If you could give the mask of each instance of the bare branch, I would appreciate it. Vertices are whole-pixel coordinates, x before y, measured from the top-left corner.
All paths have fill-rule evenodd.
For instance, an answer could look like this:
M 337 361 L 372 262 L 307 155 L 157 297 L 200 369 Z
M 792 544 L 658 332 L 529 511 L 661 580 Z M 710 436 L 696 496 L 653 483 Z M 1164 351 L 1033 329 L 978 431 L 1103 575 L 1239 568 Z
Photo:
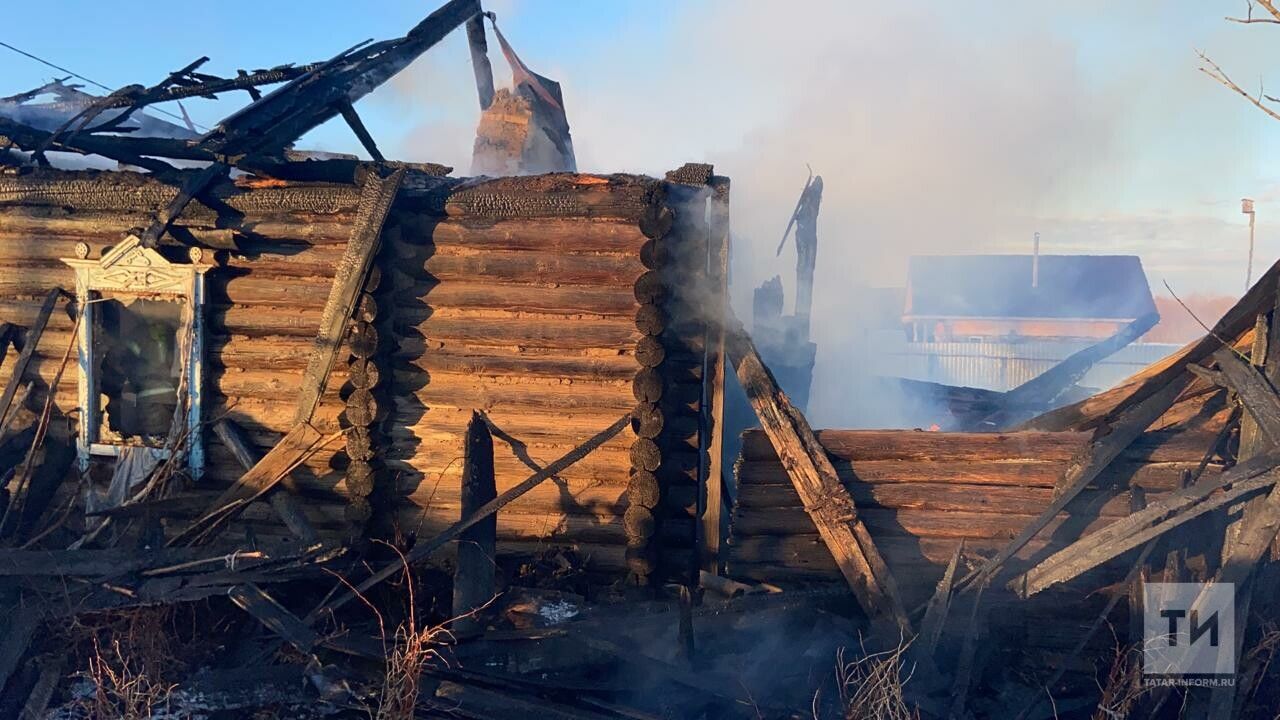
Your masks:
M 1226 21 L 1244 24 L 1254 24 L 1259 23 L 1280 24 L 1280 11 L 1274 6 L 1274 0 L 1256 0 L 1258 4 L 1268 11 L 1274 17 L 1268 18 L 1253 18 L 1254 0 L 1247 0 L 1247 14 L 1245 18 L 1240 18 L 1226 17 Z
M 1226 87 L 1236 92 L 1258 108 L 1274 119 L 1280 120 L 1280 114 L 1263 104 L 1261 98 L 1266 96 L 1253 97 L 1246 92 L 1226 75 L 1224 71 L 1201 51 L 1197 51 L 1197 56 L 1210 67 L 1201 67 L 1199 70 Z M 1270 4 L 1272 0 L 1257 0 L 1261 3 L 1265 1 Z

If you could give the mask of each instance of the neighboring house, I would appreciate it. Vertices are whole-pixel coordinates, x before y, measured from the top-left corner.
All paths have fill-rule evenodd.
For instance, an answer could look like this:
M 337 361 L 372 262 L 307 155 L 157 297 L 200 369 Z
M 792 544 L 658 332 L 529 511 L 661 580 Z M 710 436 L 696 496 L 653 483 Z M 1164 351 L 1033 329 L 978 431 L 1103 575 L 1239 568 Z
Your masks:
M 928 342 L 1103 339 L 1136 319 L 1157 311 L 1139 258 L 1135 256 L 1001 255 L 957 255 L 953 256 L 916 256 L 909 259 L 907 295 L 902 321 L 912 342 Z
M 897 327 L 869 334 L 867 364 L 875 375 L 1000 391 L 1009 390 L 1029 380 L 1076 352 L 1110 336 L 1136 319 L 1157 311 L 1140 259 L 1132 256 L 992 255 L 914 256 L 909 261 L 907 285 Z M 1126 347 L 1094 366 L 1080 383 L 1091 388 L 1107 388 L 1176 349 L 1177 344 L 1154 344 L 1149 341 Z

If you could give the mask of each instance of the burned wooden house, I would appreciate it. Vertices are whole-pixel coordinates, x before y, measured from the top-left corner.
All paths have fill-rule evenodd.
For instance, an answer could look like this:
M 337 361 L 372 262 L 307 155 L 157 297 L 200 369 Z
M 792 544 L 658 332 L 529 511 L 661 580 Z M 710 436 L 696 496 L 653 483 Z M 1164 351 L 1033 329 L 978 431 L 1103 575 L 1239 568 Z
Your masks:
M 713 229 L 705 218 L 719 180 L 704 168 L 678 176 L 690 184 L 631 176 L 559 175 L 468 181 L 410 172 L 398 188 L 372 173 L 363 184 L 223 181 L 189 205 L 154 249 L 120 236 L 171 201 L 178 190 L 136 173 L 38 170 L 0 179 L 0 244 L 4 322 L 43 330 L 22 380 L 56 386 L 56 405 L 76 440 L 80 471 L 109 469 L 137 453 L 163 455 L 182 433 L 193 490 L 212 500 L 245 472 L 236 446 L 213 428 L 227 419 L 244 430 L 250 455 L 264 454 L 299 421 L 295 400 L 307 391 L 309 362 L 334 284 L 379 207 L 386 216 L 354 304 L 355 313 L 328 381 L 314 398 L 310 424 L 319 435 L 343 434 L 290 473 L 306 522 L 324 535 L 362 534 L 370 524 L 431 535 L 458 519 L 463 434 L 474 410 L 482 410 L 516 450 L 495 458 L 499 493 L 624 415 L 634 419 L 586 458 L 512 505 L 499 519 L 499 542 L 512 550 L 565 541 L 579 544 L 601 570 L 622 572 L 629 547 L 632 569 L 646 576 L 657 566 L 687 576 L 694 562 L 703 472 L 707 472 L 714 384 L 704 383 L 709 327 L 686 297 L 722 297 L 722 280 L 709 271 Z M 245 516 L 260 539 L 288 532 L 275 520 L 250 509 Z M 173 423 L 180 385 L 187 389 L 182 422 Z M 49 288 L 66 288 L 74 298 L 66 305 Z M 15 363 L 5 363 L 3 381 L 9 385 Z
M 218 78 L 196 72 L 201 60 L 156 84 L 43 110 L 36 126 L 0 113 L 0 471 L 6 471 L 0 529 L 0 603 L 12 610 L 0 638 L 0 710 L 43 711 L 63 678 L 60 638 L 39 629 L 86 614 L 218 599 L 243 623 L 190 623 L 229 646 L 222 666 L 248 660 L 254 683 L 276 674 L 352 711 L 350 679 L 368 682 L 378 703 L 405 701 L 389 718 L 427 716 L 742 717 L 852 716 L 844 694 L 860 682 L 841 660 L 839 692 L 822 699 L 805 682 L 830 673 L 832 643 L 859 643 L 921 669 L 909 702 L 930 716 L 1049 717 L 1045 697 L 1097 704 L 1095 663 L 1105 656 L 1104 625 L 1135 633 L 1143 577 L 1239 584 L 1245 604 L 1238 637 L 1258 649 L 1280 645 L 1253 616 L 1274 617 L 1275 567 L 1262 562 L 1279 528 L 1280 334 L 1276 265 L 1203 338 L 1110 391 L 1058 408 L 1089 366 L 1146 332 L 1150 313 L 1124 313 L 1107 337 L 1012 391 L 965 396 L 968 432 L 814 430 L 769 369 L 774 363 L 805 398 L 815 349 L 808 339 L 820 177 L 807 186 L 797 209 L 797 311 L 784 317 L 773 284 L 757 295 L 762 354 L 728 308 L 729 180 L 693 163 L 656 177 L 575 173 L 559 86 L 524 67 L 500 38 L 521 86 L 515 95 L 495 94 L 477 1 L 451 0 L 401 38 L 356 47 L 327 61 Z M 451 178 L 447 167 L 386 161 L 352 104 L 452 31 L 466 26 L 486 125 L 510 136 L 476 146 L 493 163 L 552 162 L 565 171 L 513 177 Z M 136 135 L 130 117 L 156 101 L 249 90 L 255 101 L 201 137 Z M 537 556 L 550 547 L 573 547 L 585 580 L 571 591 L 512 582 L 498 601 L 494 567 L 507 555 Z M 300 134 L 336 116 L 345 119 L 373 160 L 293 152 Z M 1269 653 L 1243 656 L 1242 690 L 1189 697 L 1220 718 L 1265 692 Z M 737 481 L 725 489 L 725 382 L 735 377 L 758 423 L 730 453 Z M 809 613 L 793 667 L 742 627 L 788 630 L 794 609 Z M 418 625 L 419 590 L 451 589 L 451 639 Z M 118 163 L 116 170 L 58 170 L 49 154 L 95 155 Z M 451 579 L 414 581 L 415 569 L 455 548 Z M 407 646 L 465 657 L 457 666 L 406 659 Z M 712 666 L 757 655 L 753 678 Z M 778 695 L 759 698 L 748 683 L 765 675 Z M 882 673 L 907 708 L 897 664 Z M 219 666 L 224 687 L 244 677 Z M 44 660 L 18 667 L 30 650 Z

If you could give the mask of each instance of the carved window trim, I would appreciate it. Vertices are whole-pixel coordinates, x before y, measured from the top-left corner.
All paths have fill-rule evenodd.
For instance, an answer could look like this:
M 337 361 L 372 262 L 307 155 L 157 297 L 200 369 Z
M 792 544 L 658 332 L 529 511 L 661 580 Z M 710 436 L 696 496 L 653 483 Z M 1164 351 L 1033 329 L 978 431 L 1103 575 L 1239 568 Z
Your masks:
M 172 263 L 154 249 L 144 247 L 138 237 L 131 235 L 97 260 L 88 259 L 89 246 L 82 242 L 75 245 L 76 258 L 61 258 L 63 262 L 75 271 L 77 304 L 81 314 L 77 333 L 79 433 L 77 447 L 80 470 L 86 471 L 93 456 L 117 457 L 125 445 L 99 441 L 101 420 L 93 348 L 95 317 L 94 296 L 106 293 L 112 296 L 183 301 L 183 322 L 179 332 L 191 338 L 184 364 L 186 395 L 187 464 L 193 477 L 200 477 L 204 466 L 204 452 L 200 429 L 202 416 L 205 283 L 205 275 L 210 265 L 203 262 L 204 251 L 194 247 L 189 250 L 190 264 Z

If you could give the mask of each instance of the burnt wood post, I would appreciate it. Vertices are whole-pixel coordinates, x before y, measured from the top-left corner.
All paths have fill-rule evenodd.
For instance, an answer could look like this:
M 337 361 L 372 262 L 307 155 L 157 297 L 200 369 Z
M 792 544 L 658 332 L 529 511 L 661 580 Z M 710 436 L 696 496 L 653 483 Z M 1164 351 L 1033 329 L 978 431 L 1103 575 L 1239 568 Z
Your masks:
M 406 561 L 411 564 L 420 562 L 448 543 L 458 538 L 465 530 L 484 520 L 546 480 L 559 474 L 620 433 L 630 422 L 630 415 L 624 415 L 611 425 L 516 485 L 510 488 L 469 515 L 426 542 L 417 543 L 403 559 L 399 559 L 385 566 L 355 588 L 329 600 L 309 613 L 305 621 L 310 625 L 326 613 L 344 605 L 378 584 L 402 572 Z
M 468 528 L 458 538 L 457 563 L 454 575 L 453 602 L 453 634 L 463 636 L 474 634 L 481 629 L 481 624 L 470 614 L 486 604 L 495 594 L 495 568 L 497 517 L 495 512 Z M 461 492 L 461 519 L 464 520 L 497 497 L 494 464 L 493 440 L 485 418 L 474 410 L 466 431 Z
M 713 193 L 710 205 L 710 281 L 717 294 L 710 311 L 705 369 L 707 375 L 705 379 L 708 424 L 707 453 L 708 468 L 704 478 L 705 496 L 701 513 L 701 531 L 702 569 L 718 575 L 723 565 L 721 552 L 726 494 L 724 490 L 725 459 L 724 454 L 725 361 L 725 317 L 728 306 L 728 268 L 730 248 L 730 181 L 727 177 L 713 176 L 711 182 Z
M 810 333 L 810 320 L 818 238 L 817 233 L 817 223 L 823 188 L 822 176 L 815 176 L 803 192 L 799 207 L 796 212 L 796 222 L 795 241 L 797 252 L 795 316 L 800 325 L 802 337 L 808 342 Z
M 760 358 L 750 338 L 730 311 L 728 315 L 727 349 L 729 358 L 752 405 L 783 466 L 826 545 L 858 600 L 871 618 L 892 621 L 907 637 L 914 634 L 898 591 L 897 585 L 866 527 L 858 516 L 857 508 L 807 421 L 792 405 Z

